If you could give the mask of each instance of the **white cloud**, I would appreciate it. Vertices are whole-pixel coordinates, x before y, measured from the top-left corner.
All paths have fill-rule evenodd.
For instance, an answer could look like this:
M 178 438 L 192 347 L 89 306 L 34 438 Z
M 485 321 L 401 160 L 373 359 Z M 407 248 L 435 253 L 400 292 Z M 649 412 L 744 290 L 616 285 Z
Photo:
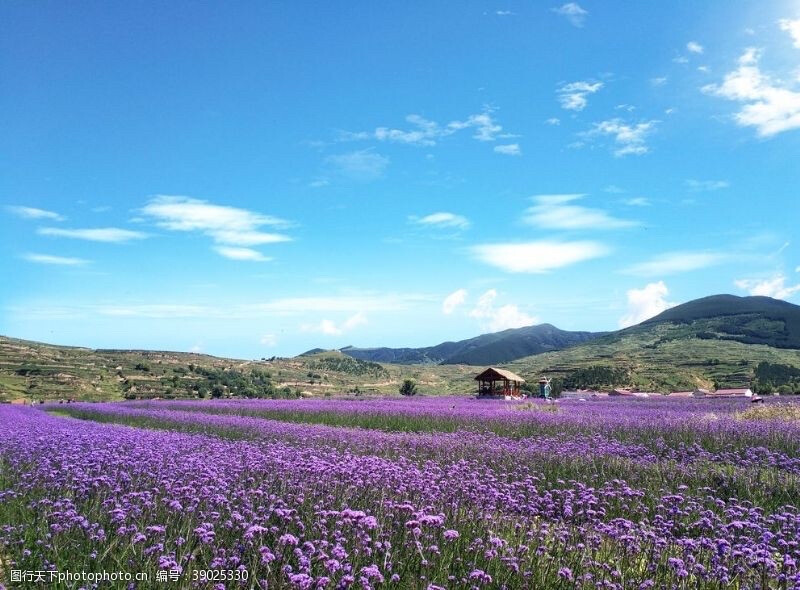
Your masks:
M 545 240 L 519 243 L 498 243 L 477 245 L 472 248 L 472 253 L 478 260 L 509 272 L 520 273 L 542 273 L 583 261 L 604 256 L 610 253 L 609 248 L 603 244 L 592 241 L 583 241 L 565 242 Z
M 677 304 L 666 301 L 665 297 L 668 295 L 668 288 L 662 280 L 656 283 L 651 283 L 640 289 L 632 289 L 627 291 L 627 296 L 628 310 L 626 315 L 619 319 L 619 327 L 622 328 L 634 325 L 651 318 L 668 309 L 675 306 Z
M 250 248 L 226 246 L 215 246 L 214 249 L 217 253 L 224 257 L 234 260 L 247 261 L 255 261 L 262 262 L 271 260 L 271 258 L 265 256 L 260 252 Z
M 780 299 L 787 299 L 800 291 L 800 284 L 789 286 L 786 285 L 786 276 L 782 274 L 778 274 L 768 279 L 743 279 L 735 281 L 735 285 L 739 288 L 746 291 L 751 295 L 765 296 Z
M 511 304 L 507 304 L 496 308 L 494 303 L 497 296 L 496 290 L 492 289 L 484 293 L 479 299 L 475 308 L 470 311 L 469 315 L 474 318 L 479 319 L 483 328 L 491 332 L 496 332 L 513 328 L 518 328 L 535 324 L 539 320 L 535 316 L 531 316 L 520 310 L 517 305 Z
M 456 120 L 443 124 L 425 118 L 416 114 L 407 115 L 406 121 L 411 125 L 410 129 L 397 129 L 385 127 L 378 127 L 372 131 L 354 132 L 344 132 L 340 134 L 340 141 L 366 140 L 422 146 L 434 146 L 439 139 L 452 135 L 462 130 L 470 129 L 474 131 L 473 138 L 480 141 L 494 141 L 500 137 L 511 137 L 493 117 L 493 109 L 487 108 L 480 113 L 471 115 L 464 120 Z
M 449 315 L 453 313 L 457 307 L 465 303 L 468 293 L 464 288 L 455 291 L 447 296 L 442 303 L 442 311 L 445 315 Z
M 64 219 L 62 216 L 57 213 L 51 211 L 25 206 L 7 206 L 6 209 L 10 212 L 19 217 L 26 219 L 50 219 L 56 221 L 60 221 Z
M 603 83 L 598 81 L 577 81 L 572 83 L 562 85 L 558 90 L 558 99 L 563 109 L 577 111 L 583 110 L 587 105 L 587 96 L 596 92 L 603 87 Z
M 265 346 L 269 347 L 273 347 L 278 344 L 278 340 L 275 334 L 265 334 L 259 339 L 259 343 Z
M 624 200 L 623 203 L 629 206 L 643 207 L 644 206 L 650 206 L 651 204 L 650 200 L 644 197 L 637 197 Z
M 514 14 L 512 11 L 508 10 L 499 10 L 495 11 L 495 14 L 499 16 L 509 16 Z
M 29 253 L 22 256 L 25 260 L 36 263 L 56 265 L 77 266 L 86 264 L 90 261 L 84 259 L 71 257 L 66 257 L 43 254 Z
M 788 32 L 792 38 L 794 47 L 800 48 L 800 19 L 790 20 L 792 19 L 781 19 L 778 24 L 781 30 Z
M 198 231 L 212 238 L 215 243 L 230 246 L 252 246 L 287 241 L 291 238 L 282 234 L 259 231 L 262 226 L 284 227 L 288 225 L 286 221 L 276 217 L 264 215 L 240 208 L 218 205 L 202 200 L 181 196 L 158 195 L 149 201 L 142 209 L 142 213 L 154 219 L 158 226 L 168 230 L 189 232 Z
M 390 161 L 388 157 L 382 155 L 369 150 L 361 150 L 342 154 L 328 156 L 325 160 L 326 163 L 332 166 L 343 176 L 349 179 L 361 182 L 370 182 L 382 177 Z
M 755 127 L 758 137 L 770 137 L 779 133 L 800 127 L 800 92 L 794 90 L 787 84 L 762 73 L 758 66 L 760 51 L 755 48 L 748 48 L 739 59 L 739 67 L 726 75 L 721 84 L 710 84 L 703 87 L 702 91 L 707 94 L 742 103 L 740 110 L 733 116 L 738 125 Z
M 690 190 L 694 192 L 708 192 L 728 188 L 730 185 L 729 181 L 725 180 L 704 180 L 688 179 L 686 183 Z
M 449 212 L 436 212 L 420 218 L 412 215 L 409 220 L 417 224 L 431 227 L 446 228 L 466 229 L 470 227 L 470 222 L 466 217 Z
M 42 235 L 71 238 L 92 241 L 114 243 L 121 243 L 133 240 L 146 238 L 148 235 L 142 232 L 116 228 L 64 229 L 60 228 L 44 227 L 37 230 L 38 234 Z
M 550 195 L 537 195 L 531 198 L 537 204 L 526 210 L 523 220 L 528 224 L 549 229 L 563 229 L 567 230 L 582 229 L 607 230 L 636 226 L 636 222 L 613 217 L 603 210 L 585 207 L 573 204 L 573 202 L 584 198 L 585 194 L 552 194 Z
M 704 54 L 704 47 L 699 43 L 695 41 L 689 41 L 686 46 L 686 48 L 689 52 L 697 54 Z
M 640 276 L 652 276 L 673 274 L 701 269 L 716 265 L 726 261 L 729 257 L 723 253 L 711 252 L 678 251 L 661 254 L 647 261 L 635 264 L 623 270 L 624 273 Z
M 521 156 L 522 154 L 519 144 L 513 143 L 514 144 L 498 145 L 493 148 L 494 152 L 506 155 L 517 156 Z
M 560 119 L 555 117 L 552 117 L 545 120 L 545 123 L 552 126 L 557 126 L 561 123 Z
M 364 313 L 358 312 L 337 325 L 334 321 L 328 319 L 324 319 L 318 324 L 305 324 L 301 326 L 301 331 L 314 332 L 319 332 L 328 335 L 341 335 L 354 329 L 359 326 L 367 323 L 367 319 Z
M 582 27 L 585 23 L 586 18 L 589 13 L 578 4 L 574 2 L 570 2 L 562 5 L 562 6 L 550 9 L 555 13 L 565 17 L 574 27 Z
M 657 87 L 665 85 L 667 83 L 668 79 L 667 77 L 655 77 L 650 79 L 650 82 L 652 86 Z
M 582 135 L 589 138 L 596 136 L 607 136 L 613 139 L 615 146 L 613 152 L 615 156 L 620 157 L 628 155 L 641 155 L 648 152 L 649 148 L 646 144 L 647 137 L 655 128 L 659 121 L 652 120 L 634 124 L 629 124 L 618 118 L 595 123 L 591 130 Z

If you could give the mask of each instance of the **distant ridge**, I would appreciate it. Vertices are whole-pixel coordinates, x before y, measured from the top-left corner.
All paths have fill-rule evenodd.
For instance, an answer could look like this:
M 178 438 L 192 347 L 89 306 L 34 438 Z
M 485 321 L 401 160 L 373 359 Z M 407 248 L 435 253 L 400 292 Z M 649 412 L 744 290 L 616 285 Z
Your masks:
M 694 336 L 707 339 L 732 340 L 748 344 L 762 344 L 779 348 L 800 349 L 800 306 L 785 301 L 763 296 L 749 296 L 743 297 L 726 294 L 705 297 L 682 304 L 669 309 L 654 317 L 628 329 L 629 331 L 646 330 L 651 326 L 666 323 L 687 324 L 695 328 Z
M 467 340 L 445 342 L 435 346 L 419 348 L 359 348 L 350 346 L 340 349 L 343 353 L 355 358 L 377 362 L 404 364 L 459 364 L 476 365 L 497 364 L 511 361 L 526 356 L 563 349 L 604 335 L 606 333 L 574 332 L 561 330 L 550 324 L 541 324 L 481 335 Z

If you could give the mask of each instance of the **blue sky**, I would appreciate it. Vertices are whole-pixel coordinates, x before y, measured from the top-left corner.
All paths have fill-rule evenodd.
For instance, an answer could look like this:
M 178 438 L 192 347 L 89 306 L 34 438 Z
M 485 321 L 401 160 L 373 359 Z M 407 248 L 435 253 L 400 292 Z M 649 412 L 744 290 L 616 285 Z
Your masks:
M 192 350 L 244 358 L 295 354 L 314 346 L 420 346 L 543 321 L 566 329 L 609 330 L 644 319 L 676 303 L 715 293 L 765 294 L 800 303 L 800 244 L 795 241 L 800 209 L 800 2 L 498 2 L 382 3 L 243 2 L 231 5 L 204 3 L 6 2 L 0 8 L 0 242 L 3 280 L 0 289 L 0 334 L 82 346 Z

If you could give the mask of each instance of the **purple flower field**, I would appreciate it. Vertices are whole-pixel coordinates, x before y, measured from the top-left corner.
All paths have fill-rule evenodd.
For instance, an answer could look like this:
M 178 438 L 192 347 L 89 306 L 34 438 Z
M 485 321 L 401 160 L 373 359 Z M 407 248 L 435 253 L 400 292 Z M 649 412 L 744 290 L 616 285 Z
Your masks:
M 0 582 L 11 588 L 46 586 L 10 583 L 10 570 L 121 571 L 174 574 L 173 581 L 96 586 L 148 588 L 800 588 L 800 427 L 796 422 L 742 417 L 749 404 L 740 400 L 664 399 L 508 403 L 459 398 L 421 398 L 409 400 L 147 402 L 31 407 L 0 406 Z M 91 588 L 92 584 L 74 582 L 46 587 Z M 223 571 L 228 579 L 209 580 L 210 573 Z

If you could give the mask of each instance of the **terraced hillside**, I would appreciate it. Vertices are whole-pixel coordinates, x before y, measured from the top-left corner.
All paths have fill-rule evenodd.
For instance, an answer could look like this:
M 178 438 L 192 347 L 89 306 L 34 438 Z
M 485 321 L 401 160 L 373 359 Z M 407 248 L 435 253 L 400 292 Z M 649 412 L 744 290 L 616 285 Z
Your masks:
M 50 345 L 0 336 L 0 401 L 73 399 L 94 400 L 243 396 L 250 397 L 295 397 L 299 395 L 385 394 L 397 392 L 398 384 L 405 378 L 415 379 L 424 393 L 462 393 L 471 389 L 472 369 L 461 367 L 436 368 L 421 366 L 384 365 L 355 359 L 337 352 L 323 352 L 290 359 L 279 358 L 262 361 L 228 359 L 199 354 L 161 351 L 105 350 Z

